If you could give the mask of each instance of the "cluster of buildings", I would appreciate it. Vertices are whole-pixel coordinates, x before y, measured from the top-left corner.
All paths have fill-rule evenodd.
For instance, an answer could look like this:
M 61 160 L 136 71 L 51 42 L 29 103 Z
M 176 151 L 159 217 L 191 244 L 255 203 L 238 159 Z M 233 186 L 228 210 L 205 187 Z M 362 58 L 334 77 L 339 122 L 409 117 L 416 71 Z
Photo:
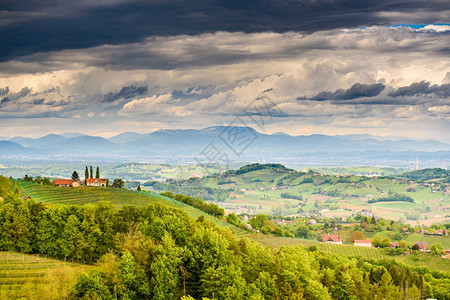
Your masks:
M 323 236 L 323 242 L 328 243 L 337 244 L 341 244 L 343 243 L 342 239 L 339 238 L 339 235 L 329 235 L 327 234 Z M 355 246 L 368 247 L 372 247 L 372 244 L 370 240 L 354 240 L 354 244 Z
M 338 237 L 340 236 L 336 234 L 332 235 L 325 234 L 324 236 L 323 234 L 323 242 L 327 243 L 336 244 L 341 244 L 344 242 Z M 363 247 L 373 247 L 371 240 L 354 240 L 353 245 Z M 431 252 L 427 247 L 427 242 L 415 242 L 414 245 L 419 251 L 426 252 Z M 389 246 L 389 248 L 395 248 L 393 249 L 399 248 L 399 243 L 397 242 L 391 242 Z M 450 250 L 445 250 L 445 255 L 449 255 L 450 254 Z
M 74 187 L 78 187 L 86 185 L 87 186 L 102 187 L 106 187 L 108 183 L 107 179 L 103 178 L 88 178 L 83 182 L 79 180 L 69 179 L 56 179 L 55 182 L 55 186 Z

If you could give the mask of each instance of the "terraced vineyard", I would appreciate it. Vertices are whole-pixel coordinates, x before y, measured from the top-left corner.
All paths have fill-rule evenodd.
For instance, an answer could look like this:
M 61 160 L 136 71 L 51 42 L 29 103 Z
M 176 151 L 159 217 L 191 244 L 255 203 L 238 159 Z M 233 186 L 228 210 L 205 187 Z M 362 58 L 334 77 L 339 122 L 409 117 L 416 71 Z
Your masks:
M 27 296 L 23 294 L 23 287 L 27 284 L 27 291 L 31 286 L 35 289 L 41 285 L 45 285 L 47 281 L 45 277 L 46 273 L 50 270 L 60 268 L 64 266 L 79 269 L 81 272 L 91 267 L 89 266 L 71 263 L 66 263 L 62 261 L 31 255 L 9 252 L 0 252 L 0 299 L 14 299 L 27 298 Z
M 186 212 L 194 218 L 197 218 L 202 215 L 208 220 L 216 223 L 221 227 L 231 228 L 234 233 L 238 236 L 245 236 L 250 233 L 238 227 L 231 225 L 226 222 L 215 218 L 198 209 L 173 199 L 156 194 L 147 192 L 141 192 L 121 189 L 94 187 L 80 187 L 76 188 L 68 187 L 61 187 L 41 185 L 24 181 L 16 181 L 22 195 L 30 196 L 31 198 L 45 203 L 58 204 L 67 204 L 80 205 L 96 203 L 100 201 L 107 201 L 118 207 L 129 205 L 144 206 L 150 203 L 159 203 L 176 208 L 180 208 Z

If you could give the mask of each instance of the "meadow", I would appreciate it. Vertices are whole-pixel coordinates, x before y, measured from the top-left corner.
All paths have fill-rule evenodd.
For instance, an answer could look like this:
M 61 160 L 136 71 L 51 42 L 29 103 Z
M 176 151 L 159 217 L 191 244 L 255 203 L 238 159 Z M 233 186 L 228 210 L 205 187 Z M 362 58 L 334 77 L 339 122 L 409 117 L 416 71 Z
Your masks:
M 261 213 L 286 216 L 297 215 L 302 212 L 311 213 L 320 213 L 329 217 L 338 217 L 352 214 L 363 211 L 371 212 L 378 216 L 394 220 L 403 220 L 411 225 L 422 224 L 430 225 L 434 222 L 442 223 L 450 220 L 450 198 L 448 184 L 441 185 L 433 182 L 418 182 L 410 180 L 384 177 L 364 177 L 352 175 L 329 175 L 313 172 L 304 173 L 288 169 L 264 168 L 242 173 L 231 172 L 219 175 L 182 181 L 173 183 L 187 195 L 191 186 L 225 190 L 229 192 L 229 197 L 220 203 L 228 212 L 243 213 Z M 401 202 L 397 201 L 369 203 L 369 200 L 378 199 L 396 194 L 404 195 L 412 198 L 414 202 Z M 301 200 L 295 199 L 301 197 Z
M 45 257 L 34 255 L 11 252 L 0 252 L 0 299 L 52 299 L 51 293 L 56 292 L 61 292 L 61 290 L 56 291 L 49 289 L 48 283 L 58 281 L 62 284 L 69 284 L 71 280 L 74 283 L 76 276 L 82 272 L 89 270 L 92 266 L 63 261 Z M 67 290 L 72 287 L 66 286 Z

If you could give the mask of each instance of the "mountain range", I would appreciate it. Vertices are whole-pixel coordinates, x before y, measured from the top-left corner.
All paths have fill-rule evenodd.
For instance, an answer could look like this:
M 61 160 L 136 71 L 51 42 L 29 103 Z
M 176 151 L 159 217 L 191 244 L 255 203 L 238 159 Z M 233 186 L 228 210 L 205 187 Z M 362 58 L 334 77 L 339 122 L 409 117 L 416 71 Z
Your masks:
M 332 136 L 317 134 L 309 135 L 291 136 L 284 133 L 267 134 L 261 133 L 249 127 L 214 126 L 198 130 L 194 129 L 164 129 L 145 134 L 133 132 L 126 132 L 107 139 L 102 137 L 85 135 L 74 132 L 61 135 L 51 134 L 38 138 L 14 137 L 4 141 L 0 141 L 0 156 L 7 157 L 19 157 L 31 159 L 44 156 L 59 156 L 93 158 L 104 158 L 122 160 L 130 160 L 137 158 L 148 160 L 156 159 L 168 162 L 181 161 L 187 162 L 191 161 L 214 162 L 217 157 L 225 155 L 230 161 L 278 161 L 286 163 L 299 161 L 315 163 L 320 163 L 326 161 L 334 161 L 336 165 L 345 164 L 365 164 L 371 161 L 380 163 L 392 161 L 400 161 L 404 164 L 408 161 L 414 161 L 417 154 L 423 159 L 439 162 L 450 158 L 450 145 L 436 140 L 420 140 L 404 138 L 388 139 L 365 134 L 361 135 L 348 135 Z

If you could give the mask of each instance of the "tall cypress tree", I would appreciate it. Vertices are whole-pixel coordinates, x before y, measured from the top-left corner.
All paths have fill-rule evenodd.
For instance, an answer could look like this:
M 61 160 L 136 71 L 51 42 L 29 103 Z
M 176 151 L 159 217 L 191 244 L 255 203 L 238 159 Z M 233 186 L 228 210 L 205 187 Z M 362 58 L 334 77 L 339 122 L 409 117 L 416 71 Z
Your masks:
M 89 178 L 89 173 L 88 168 L 86 165 L 85 172 L 85 179 Z
M 93 168 L 94 167 L 90 166 L 90 178 L 94 178 L 93 175 Z
M 96 170 L 96 178 L 100 178 L 100 175 L 99 168 L 97 165 Z

